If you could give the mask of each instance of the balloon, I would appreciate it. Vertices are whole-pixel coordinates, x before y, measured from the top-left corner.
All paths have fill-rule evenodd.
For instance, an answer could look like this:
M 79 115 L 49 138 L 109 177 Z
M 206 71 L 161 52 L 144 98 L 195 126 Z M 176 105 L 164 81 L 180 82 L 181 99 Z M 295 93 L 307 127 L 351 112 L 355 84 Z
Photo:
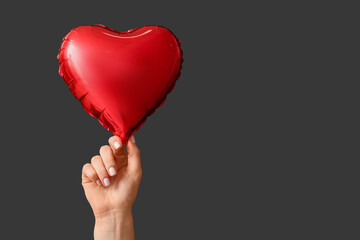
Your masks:
M 179 78 L 183 59 L 180 42 L 171 31 L 164 27 L 156 26 L 146 26 L 130 30 L 126 32 L 119 32 L 102 25 L 93 25 L 91 26 L 80 26 L 73 29 L 64 38 L 57 57 L 59 62 L 59 74 L 63 77 L 71 92 L 81 103 L 83 107 L 91 116 L 96 117 L 103 126 L 114 134 L 120 137 L 124 143 L 140 128 L 148 116 L 152 114 L 165 100 L 167 95 L 174 88 L 175 82 Z

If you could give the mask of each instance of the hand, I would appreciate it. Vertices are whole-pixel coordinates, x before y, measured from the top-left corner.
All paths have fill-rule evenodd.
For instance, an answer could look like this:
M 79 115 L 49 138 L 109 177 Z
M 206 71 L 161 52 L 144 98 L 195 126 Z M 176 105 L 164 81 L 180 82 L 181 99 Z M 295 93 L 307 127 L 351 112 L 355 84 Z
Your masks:
M 135 143 L 133 135 L 127 143 L 127 151 L 117 136 L 114 136 L 109 139 L 110 146 L 106 145 L 100 148 L 100 155 L 94 156 L 91 160 L 91 162 L 84 165 L 82 173 L 82 183 L 86 197 L 92 208 L 96 220 L 95 231 L 94 235 L 103 235 L 99 232 L 114 232 L 121 229 L 125 226 L 126 229 L 133 232 L 132 217 L 131 210 L 137 194 L 142 174 L 140 159 L 140 152 Z M 104 236 L 100 238 L 98 239 L 105 239 Z M 107 234 L 107 239 L 110 239 Z

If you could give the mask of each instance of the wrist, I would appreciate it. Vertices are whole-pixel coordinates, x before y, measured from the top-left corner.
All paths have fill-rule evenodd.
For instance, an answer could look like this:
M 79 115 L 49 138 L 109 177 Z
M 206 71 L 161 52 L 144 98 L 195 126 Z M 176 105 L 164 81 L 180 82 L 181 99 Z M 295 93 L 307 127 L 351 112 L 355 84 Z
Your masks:
M 129 236 L 121 239 L 132 239 L 129 233 L 133 232 L 133 220 L 132 213 L 131 209 L 117 209 L 115 210 L 110 210 L 106 212 L 99 214 L 95 215 L 95 222 L 94 235 L 95 239 L 120 239 L 121 236 Z

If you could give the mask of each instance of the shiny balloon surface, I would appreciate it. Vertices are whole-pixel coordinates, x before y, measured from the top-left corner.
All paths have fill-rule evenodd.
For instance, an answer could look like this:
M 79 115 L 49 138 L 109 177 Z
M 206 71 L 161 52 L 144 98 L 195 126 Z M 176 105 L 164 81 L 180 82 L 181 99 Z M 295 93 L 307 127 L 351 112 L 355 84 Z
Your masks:
M 97 118 L 104 127 L 122 139 L 126 143 L 129 137 L 140 128 L 148 116 L 152 114 L 165 100 L 167 95 L 173 88 L 180 75 L 182 60 L 182 51 L 180 47 L 180 42 L 171 31 L 164 27 L 156 26 L 146 26 L 124 32 L 119 32 L 101 25 L 94 25 L 90 26 L 80 26 L 71 30 L 63 40 L 58 56 L 60 66 L 59 71 L 74 96 L 79 100 L 86 111 L 92 116 Z

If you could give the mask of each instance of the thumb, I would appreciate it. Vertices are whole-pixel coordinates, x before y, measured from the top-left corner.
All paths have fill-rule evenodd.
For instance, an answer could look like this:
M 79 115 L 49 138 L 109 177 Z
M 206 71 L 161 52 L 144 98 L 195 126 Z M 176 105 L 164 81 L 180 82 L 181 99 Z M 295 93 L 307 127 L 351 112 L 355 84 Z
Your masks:
M 135 139 L 133 135 L 132 135 L 129 140 L 127 145 L 128 157 L 128 170 L 132 172 L 141 172 L 140 152 L 135 142 Z

